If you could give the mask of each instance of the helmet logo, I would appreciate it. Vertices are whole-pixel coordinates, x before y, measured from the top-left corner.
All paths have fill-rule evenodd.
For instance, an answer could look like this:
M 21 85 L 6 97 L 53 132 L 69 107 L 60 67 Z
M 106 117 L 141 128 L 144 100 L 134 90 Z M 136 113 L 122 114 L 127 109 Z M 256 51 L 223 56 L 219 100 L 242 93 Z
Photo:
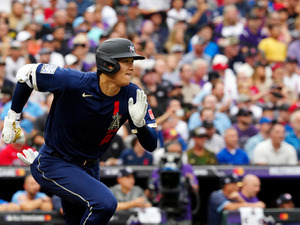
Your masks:
M 133 44 L 132 43 L 129 47 L 128 45 L 130 52 L 135 52 L 135 48 Z

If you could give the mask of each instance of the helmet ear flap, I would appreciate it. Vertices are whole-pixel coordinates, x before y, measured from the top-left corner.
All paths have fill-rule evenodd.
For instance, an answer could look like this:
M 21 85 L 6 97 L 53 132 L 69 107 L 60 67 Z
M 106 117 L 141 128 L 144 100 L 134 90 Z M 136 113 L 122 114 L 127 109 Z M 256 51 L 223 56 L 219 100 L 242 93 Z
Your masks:
M 96 58 L 97 64 L 97 70 L 106 74 L 111 75 L 115 74 L 116 73 L 120 70 L 120 66 L 118 61 L 109 57 L 102 55 L 101 56 Z

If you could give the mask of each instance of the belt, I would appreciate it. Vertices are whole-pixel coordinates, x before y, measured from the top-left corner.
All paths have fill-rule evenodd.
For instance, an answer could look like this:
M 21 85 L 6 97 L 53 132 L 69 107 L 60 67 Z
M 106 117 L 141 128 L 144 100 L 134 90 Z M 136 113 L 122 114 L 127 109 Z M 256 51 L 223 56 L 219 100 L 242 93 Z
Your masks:
M 97 162 L 98 164 L 98 159 L 91 159 L 85 160 L 71 159 L 70 161 L 84 166 L 91 167 L 95 165 Z M 67 160 L 66 159 L 66 157 L 57 151 L 55 151 L 51 153 L 51 156 L 57 157 L 63 159 Z

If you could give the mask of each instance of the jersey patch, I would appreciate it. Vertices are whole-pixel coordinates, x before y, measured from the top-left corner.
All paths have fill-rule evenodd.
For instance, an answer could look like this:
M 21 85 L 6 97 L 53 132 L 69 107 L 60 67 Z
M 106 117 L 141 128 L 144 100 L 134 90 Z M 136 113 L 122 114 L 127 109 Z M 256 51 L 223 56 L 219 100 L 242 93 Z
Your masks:
M 150 110 L 149 108 L 148 112 L 150 116 L 150 117 L 152 120 L 155 119 L 154 115 L 151 108 Z
M 48 64 L 44 64 L 40 71 L 40 73 L 47 74 L 54 74 L 58 66 L 56 65 Z

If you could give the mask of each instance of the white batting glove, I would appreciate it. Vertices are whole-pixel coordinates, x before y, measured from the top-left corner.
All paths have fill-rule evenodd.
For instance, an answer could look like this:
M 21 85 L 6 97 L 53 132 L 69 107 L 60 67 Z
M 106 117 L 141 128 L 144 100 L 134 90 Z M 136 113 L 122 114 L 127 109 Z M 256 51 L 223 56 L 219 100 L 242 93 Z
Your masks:
M 23 132 L 20 126 L 20 118 L 21 114 L 19 113 L 17 113 L 10 109 L 8 112 L 8 115 L 5 117 L 4 122 L 4 127 L 2 131 L 2 138 L 4 142 L 8 144 L 11 143 L 21 143 L 21 144 L 25 142 L 25 137 Z
M 30 148 L 26 150 L 23 150 L 23 154 L 21 153 L 17 153 L 17 157 L 22 160 L 25 164 L 30 165 L 32 164 L 35 159 L 38 155 L 38 152 L 36 151 L 34 151 Z
M 147 97 L 143 90 L 137 89 L 136 103 L 134 105 L 133 102 L 133 98 L 131 97 L 128 102 L 128 107 L 130 116 L 135 126 L 139 128 L 144 126 L 145 124 L 144 118 L 146 114 L 147 110 L 148 104 L 146 100 Z

